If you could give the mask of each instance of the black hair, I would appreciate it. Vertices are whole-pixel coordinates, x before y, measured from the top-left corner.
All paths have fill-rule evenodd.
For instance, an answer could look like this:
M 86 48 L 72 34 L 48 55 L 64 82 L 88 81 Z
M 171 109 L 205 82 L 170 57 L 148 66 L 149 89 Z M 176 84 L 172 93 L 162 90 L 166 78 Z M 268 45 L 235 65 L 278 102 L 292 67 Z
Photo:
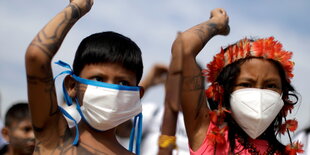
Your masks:
M 305 129 L 306 134 L 309 134 L 310 132 L 310 127 L 309 127 Z
M 10 127 L 14 123 L 18 123 L 27 119 L 31 120 L 30 119 L 30 114 L 28 104 L 29 103 L 19 102 L 10 107 L 6 113 L 5 118 L 5 126 Z
M 73 68 L 74 74 L 79 75 L 85 66 L 85 65 L 101 63 L 118 63 L 122 65 L 126 69 L 135 73 L 137 80 L 137 85 L 140 81 L 142 76 L 143 71 L 143 67 L 142 56 L 141 51 L 137 44 L 127 37 L 117 33 L 109 31 L 110 32 L 106 32 L 96 33 L 91 35 L 82 40 L 76 52 L 75 57 L 73 64 Z

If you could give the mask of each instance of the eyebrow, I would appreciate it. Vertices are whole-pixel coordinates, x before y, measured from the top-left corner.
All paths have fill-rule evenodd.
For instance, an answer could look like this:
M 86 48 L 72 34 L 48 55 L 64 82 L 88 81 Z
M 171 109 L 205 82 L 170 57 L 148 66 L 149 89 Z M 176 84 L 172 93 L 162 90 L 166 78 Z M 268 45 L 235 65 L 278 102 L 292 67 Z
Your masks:
M 276 78 L 271 78 L 264 81 L 265 82 L 274 82 L 279 83 L 277 82 L 281 83 L 281 79 L 279 80 Z
M 256 81 L 252 78 L 245 77 L 241 78 L 240 78 L 235 81 L 247 81 L 254 82 Z
M 251 78 L 247 77 L 241 77 L 243 78 L 238 78 L 240 79 L 236 81 L 244 81 L 255 82 L 255 80 Z M 273 78 L 270 78 L 266 80 L 263 81 L 266 82 L 278 82 L 279 79 L 280 81 L 279 82 L 281 83 L 281 79 L 275 78 L 271 77 Z

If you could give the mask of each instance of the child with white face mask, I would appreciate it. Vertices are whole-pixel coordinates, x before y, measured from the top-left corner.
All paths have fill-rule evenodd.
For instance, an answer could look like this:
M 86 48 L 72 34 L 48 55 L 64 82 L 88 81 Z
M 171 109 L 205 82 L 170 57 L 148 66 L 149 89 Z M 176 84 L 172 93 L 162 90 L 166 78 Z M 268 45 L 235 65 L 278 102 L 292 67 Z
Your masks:
M 77 111 L 81 118 L 77 125 L 77 121 L 65 110 L 58 106 L 51 66 L 52 59 L 58 50 L 64 38 L 70 29 L 75 23 L 79 19 L 91 9 L 93 2 L 92 0 L 70 0 L 70 4 L 52 19 L 37 35 L 28 47 L 26 54 L 26 68 L 28 84 L 28 95 L 36 141 L 36 148 L 34 154 L 133 154 L 133 141 L 136 140 L 135 153 L 139 155 L 139 145 L 141 138 L 142 119 L 140 99 L 143 95 L 143 88 L 138 86 L 140 80 L 142 75 L 143 67 L 141 52 L 138 46 L 130 39 L 120 34 L 113 32 L 103 32 L 94 34 L 87 37 L 81 42 L 76 52 L 72 68 L 67 63 L 60 61 L 55 62 L 66 70 L 58 75 L 67 74 L 63 83 L 63 91 L 65 100 L 68 107 L 75 103 Z M 131 140 L 131 144 L 128 150 L 119 144 L 115 136 L 115 127 L 131 118 L 135 118 L 134 121 L 138 126 L 134 126 L 132 132 L 137 138 L 133 136 Z M 70 129 L 64 116 L 70 119 L 74 122 L 75 127 Z
M 183 111 L 185 124 L 190 146 L 190 154 L 194 155 L 209 154 L 216 154 L 220 155 L 227 154 L 293 154 L 302 152 L 302 144 L 298 142 L 291 142 L 286 147 L 277 140 L 276 135 L 288 131 L 295 131 L 297 127 L 297 120 L 286 120 L 287 115 L 291 110 L 298 99 L 294 89 L 290 84 L 290 80 L 293 76 L 292 72 L 294 64 L 291 60 L 292 52 L 286 51 L 282 48 L 282 44 L 277 41 L 272 37 L 253 40 L 245 38 L 227 47 L 214 56 L 213 60 L 208 64 L 206 69 L 201 70 L 195 61 L 196 57 L 209 40 L 216 35 L 225 35 L 229 34 L 228 15 L 224 9 L 214 9 L 209 20 L 193 27 L 179 34 L 174 43 L 172 49 L 172 61 L 181 61 L 181 71 L 176 71 L 170 70 L 171 74 L 181 74 L 182 78 L 181 86 L 181 104 Z M 205 76 L 209 85 L 205 91 L 204 87 L 204 80 L 203 76 Z M 180 52 L 182 55 L 182 59 L 177 59 Z

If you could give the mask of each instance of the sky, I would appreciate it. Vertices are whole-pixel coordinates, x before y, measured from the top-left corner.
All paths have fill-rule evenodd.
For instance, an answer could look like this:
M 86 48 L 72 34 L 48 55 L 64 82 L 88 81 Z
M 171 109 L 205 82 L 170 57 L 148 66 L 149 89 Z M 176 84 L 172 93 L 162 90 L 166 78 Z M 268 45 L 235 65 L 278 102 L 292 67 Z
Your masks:
M 211 61 L 212 56 L 219 52 L 220 47 L 224 47 L 245 37 L 266 37 L 273 36 L 282 43 L 285 49 L 293 52 L 293 60 L 295 63 L 293 85 L 300 95 L 300 102 L 291 117 L 299 120 L 299 130 L 310 125 L 310 89 L 309 85 L 310 71 L 310 65 L 306 63 L 310 61 L 309 43 L 310 45 L 310 21 L 308 16 L 310 15 L 310 1 L 306 0 L 290 1 L 292 0 L 254 0 L 250 1 L 234 0 L 161 0 L 154 1 L 136 0 L 112 0 L 95 0 L 91 11 L 76 23 L 68 34 L 53 61 L 62 60 L 71 64 L 77 47 L 82 39 L 93 33 L 105 31 L 114 31 L 122 34 L 130 38 L 137 43 L 143 53 L 144 69 L 144 73 L 147 73 L 151 66 L 156 63 L 169 64 L 172 43 L 176 36 L 177 32 L 185 30 L 208 19 L 210 15 L 210 11 L 215 8 L 224 8 L 227 12 L 229 16 L 229 24 L 232 32 L 227 36 L 217 36 L 210 40 L 206 47 L 202 50 L 198 56 L 197 61 L 204 66 Z M 69 1 L 61 0 L 44 1 L 32 0 L 16 0 L 12 1 L 6 0 L 0 0 L 0 64 L 0 101 L 1 105 L 0 110 L 0 117 L 3 117 L 6 110 L 14 103 L 27 100 L 27 95 L 26 78 L 24 56 L 28 45 L 42 27 L 55 15 L 68 5 Z M 163 86 L 157 86 L 146 93 L 143 102 L 153 102 L 157 104 L 163 104 L 164 92 Z M 54 75 L 61 72 L 63 68 L 53 65 L 53 69 Z M 61 94 L 61 79 L 56 82 L 58 94 Z

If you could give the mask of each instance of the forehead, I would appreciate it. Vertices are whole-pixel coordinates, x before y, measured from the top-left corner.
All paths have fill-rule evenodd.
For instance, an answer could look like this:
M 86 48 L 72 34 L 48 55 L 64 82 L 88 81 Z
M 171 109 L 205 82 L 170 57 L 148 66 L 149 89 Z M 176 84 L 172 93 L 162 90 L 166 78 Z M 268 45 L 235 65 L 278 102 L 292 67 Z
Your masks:
M 18 128 L 27 127 L 25 126 L 29 127 L 27 126 L 32 126 L 32 124 L 30 118 L 27 118 L 23 120 L 16 120 L 12 121 L 12 123 L 10 127 L 11 128 L 16 128 L 14 129 Z
M 278 68 L 271 62 L 267 60 L 263 59 L 254 58 L 249 60 L 248 60 L 241 65 L 240 68 L 240 73 L 239 77 L 244 77 L 244 76 L 248 77 L 263 78 L 263 79 L 270 78 L 275 78 L 280 80 L 280 76 Z
M 132 71 L 127 69 L 120 64 L 118 63 L 98 63 L 94 64 L 91 64 L 85 65 L 80 74 L 80 77 L 85 78 L 89 78 L 90 76 L 99 75 L 115 77 L 126 78 L 130 80 L 136 80 L 136 74 Z

